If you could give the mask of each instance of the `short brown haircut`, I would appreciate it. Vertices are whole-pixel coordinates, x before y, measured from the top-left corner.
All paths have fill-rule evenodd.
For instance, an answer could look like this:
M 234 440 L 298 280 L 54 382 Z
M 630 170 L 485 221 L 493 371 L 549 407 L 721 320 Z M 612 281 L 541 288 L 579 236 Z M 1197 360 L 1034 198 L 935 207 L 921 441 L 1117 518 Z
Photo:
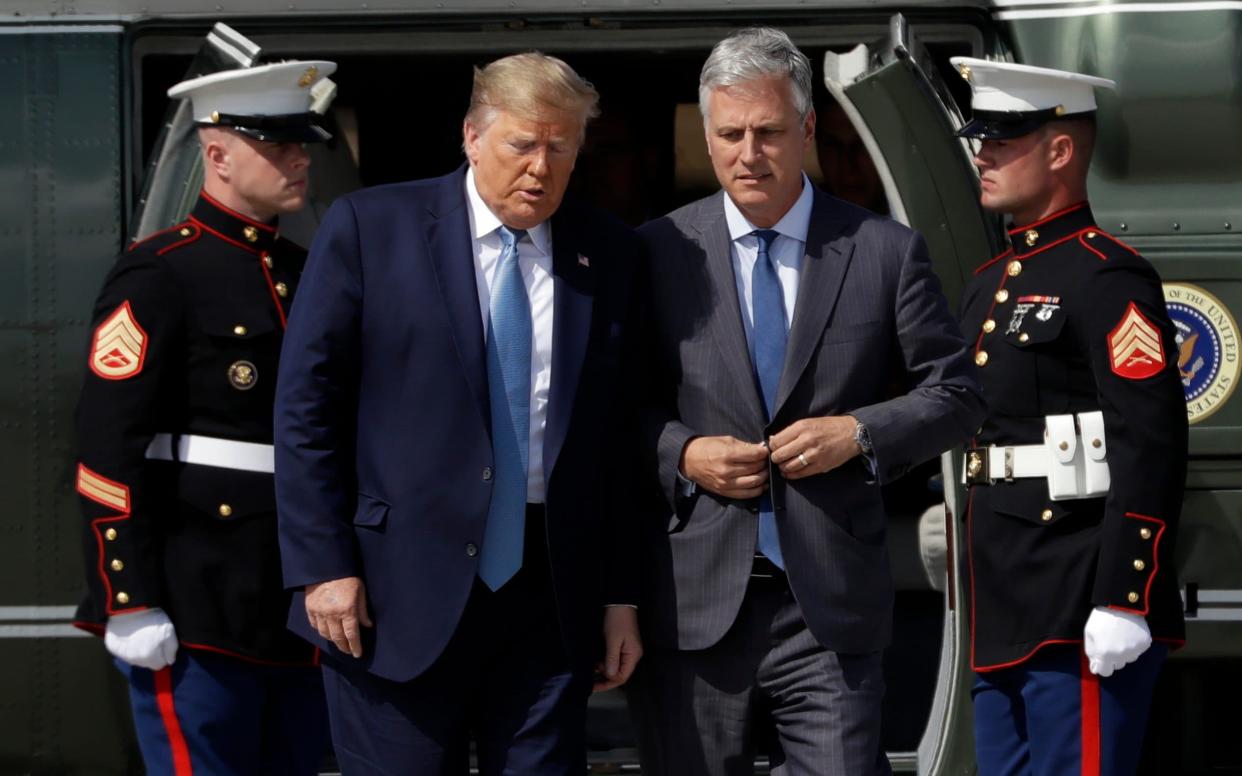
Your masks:
M 538 52 L 529 52 L 502 58 L 475 70 L 470 105 L 466 117 L 480 132 L 488 127 L 498 109 L 529 120 L 540 119 L 551 113 L 568 113 L 579 116 L 583 132 L 588 121 L 599 115 L 598 105 L 599 95 L 592 84 L 579 76 L 569 65 L 560 59 Z

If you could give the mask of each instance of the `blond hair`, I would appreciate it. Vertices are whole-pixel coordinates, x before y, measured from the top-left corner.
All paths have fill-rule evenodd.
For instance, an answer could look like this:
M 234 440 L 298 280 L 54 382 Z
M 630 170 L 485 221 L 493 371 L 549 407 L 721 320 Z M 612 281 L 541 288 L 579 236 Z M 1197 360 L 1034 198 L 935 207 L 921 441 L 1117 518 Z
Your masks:
M 470 105 L 466 118 L 480 132 L 484 131 L 494 119 L 497 111 L 504 111 L 528 120 L 543 120 L 548 114 L 567 113 L 578 116 L 583 134 L 588 121 L 598 116 L 598 93 L 592 84 L 579 76 L 569 65 L 560 59 L 538 52 L 529 52 L 502 58 L 475 70 Z

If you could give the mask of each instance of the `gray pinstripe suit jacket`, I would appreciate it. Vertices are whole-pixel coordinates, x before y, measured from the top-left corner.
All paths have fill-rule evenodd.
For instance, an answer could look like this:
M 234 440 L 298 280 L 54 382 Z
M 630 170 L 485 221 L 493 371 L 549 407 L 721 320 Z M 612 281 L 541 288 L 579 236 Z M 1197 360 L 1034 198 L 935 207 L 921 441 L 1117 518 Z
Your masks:
M 757 501 L 733 501 L 702 490 L 689 498 L 678 497 L 677 469 L 684 444 L 695 435 L 729 435 L 756 442 L 805 417 L 852 414 L 868 427 L 874 448 L 875 474 L 857 457 L 834 471 L 797 481 L 785 481 L 773 466 L 771 489 L 789 582 L 812 634 L 828 649 L 849 653 L 873 652 L 887 645 L 891 627 L 892 586 L 885 542 L 885 516 L 878 486 L 969 437 L 984 417 L 984 405 L 965 343 L 932 271 L 923 239 L 910 229 L 816 191 L 774 421 L 767 423 L 751 365 L 737 296 L 721 192 L 701 199 L 641 228 L 648 251 L 645 355 L 652 360 L 644 376 L 642 422 L 648 472 L 658 479 L 663 496 L 643 518 L 644 636 L 653 647 L 703 649 L 717 642 L 734 622 L 747 585 L 757 536 Z

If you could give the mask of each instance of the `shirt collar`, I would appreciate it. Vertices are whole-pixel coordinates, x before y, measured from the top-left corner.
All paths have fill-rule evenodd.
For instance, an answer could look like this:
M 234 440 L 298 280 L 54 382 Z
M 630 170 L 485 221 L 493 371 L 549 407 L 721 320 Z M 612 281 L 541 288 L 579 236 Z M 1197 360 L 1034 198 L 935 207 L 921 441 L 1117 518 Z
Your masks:
M 472 165 L 466 175 L 466 189 L 472 239 L 479 240 L 495 232 L 503 224 L 483 201 L 477 189 Z M 527 235 L 537 249 L 545 255 L 551 255 L 550 240 L 550 230 L 547 222 L 543 222 L 527 230 Z
M 801 194 L 792 206 L 772 228 L 781 235 L 805 244 L 807 238 L 813 203 L 813 187 L 807 176 L 803 172 Z M 742 213 L 726 192 L 722 192 L 725 214 L 731 240 L 736 240 L 750 234 L 759 228 L 752 224 Z

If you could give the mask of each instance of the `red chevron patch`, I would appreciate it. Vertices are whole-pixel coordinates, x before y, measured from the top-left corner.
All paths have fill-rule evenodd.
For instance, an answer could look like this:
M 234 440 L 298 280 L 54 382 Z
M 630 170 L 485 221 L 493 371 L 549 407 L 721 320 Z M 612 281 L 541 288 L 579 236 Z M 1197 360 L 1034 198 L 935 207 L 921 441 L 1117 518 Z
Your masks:
M 1160 333 L 1157 327 L 1146 318 L 1132 301 L 1120 322 L 1108 335 L 1108 341 L 1112 371 L 1119 376 L 1128 379 L 1143 379 L 1157 374 L 1165 365 Z

